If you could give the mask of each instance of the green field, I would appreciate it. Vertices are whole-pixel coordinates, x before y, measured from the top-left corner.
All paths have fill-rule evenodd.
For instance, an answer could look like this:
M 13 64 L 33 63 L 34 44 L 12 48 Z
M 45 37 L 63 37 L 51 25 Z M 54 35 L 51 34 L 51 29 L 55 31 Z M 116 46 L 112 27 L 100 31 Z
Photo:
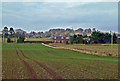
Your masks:
M 117 79 L 118 77 L 118 60 L 117 58 L 105 57 L 100 57 L 88 55 L 76 52 L 63 49 L 57 49 L 51 48 L 44 46 L 41 44 L 3 44 L 2 47 L 2 65 L 3 79 Z
M 26 38 L 25 41 L 54 41 L 52 39 L 48 38 Z
M 53 44 L 55 43 L 51 44 L 50 45 L 58 47 L 62 47 L 67 48 L 80 50 L 86 52 L 84 53 L 88 52 L 92 54 L 95 54 L 96 52 L 96 55 L 100 56 L 104 54 L 104 56 L 109 56 L 110 53 L 112 55 L 110 56 L 117 57 L 118 57 L 118 44 L 113 44 L 111 47 L 111 44 L 95 44 L 97 45 L 93 44 L 92 45 L 90 44 L 67 44 L 69 45 L 65 44 Z

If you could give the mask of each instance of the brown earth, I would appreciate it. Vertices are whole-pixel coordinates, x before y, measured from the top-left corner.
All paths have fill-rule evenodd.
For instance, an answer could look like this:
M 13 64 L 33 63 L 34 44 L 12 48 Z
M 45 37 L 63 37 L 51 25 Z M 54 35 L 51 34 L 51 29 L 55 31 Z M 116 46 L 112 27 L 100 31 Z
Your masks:
M 20 50 L 19 46 L 17 46 L 20 51 L 24 57 L 33 61 L 37 64 L 47 72 L 55 79 L 62 79 L 62 77 L 56 74 L 52 69 L 53 68 L 50 68 L 47 66 L 33 59 L 26 56 L 25 55 L 21 49 Z
M 36 73 L 30 66 L 27 62 L 20 57 L 16 47 L 15 45 L 16 52 L 19 59 L 20 61 L 21 59 L 21 61 L 25 66 L 27 69 L 29 76 L 29 78 L 33 79 L 37 79 L 37 74 Z

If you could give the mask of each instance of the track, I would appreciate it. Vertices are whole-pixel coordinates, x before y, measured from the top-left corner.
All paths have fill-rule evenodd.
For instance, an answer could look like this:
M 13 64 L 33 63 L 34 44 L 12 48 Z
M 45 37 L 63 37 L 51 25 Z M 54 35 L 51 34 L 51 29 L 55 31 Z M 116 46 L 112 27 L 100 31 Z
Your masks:
M 45 65 L 44 65 L 41 63 L 33 59 L 26 56 L 25 55 L 23 51 L 18 47 L 20 46 L 17 46 L 17 47 L 25 58 L 29 59 L 33 61 L 37 64 L 47 72 L 55 79 L 62 79 L 62 77 L 58 75 L 50 68 Z
M 17 50 L 16 45 L 15 48 L 17 55 L 19 59 L 20 61 L 21 59 L 21 61 L 25 66 L 27 68 L 28 74 L 30 79 L 37 79 L 37 74 L 36 73 L 25 60 L 21 58 L 18 51 Z

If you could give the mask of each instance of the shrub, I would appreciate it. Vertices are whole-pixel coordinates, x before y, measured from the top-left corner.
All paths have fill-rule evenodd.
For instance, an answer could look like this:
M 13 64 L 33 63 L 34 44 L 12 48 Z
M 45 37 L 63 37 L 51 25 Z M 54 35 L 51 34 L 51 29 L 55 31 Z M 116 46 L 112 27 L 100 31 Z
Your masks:
M 20 37 L 17 41 L 17 43 L 24 43 L 24 38 Z
M 7 43 L 10 43 L 11 41 L 11 39 L 9 37 L 7 40 Z

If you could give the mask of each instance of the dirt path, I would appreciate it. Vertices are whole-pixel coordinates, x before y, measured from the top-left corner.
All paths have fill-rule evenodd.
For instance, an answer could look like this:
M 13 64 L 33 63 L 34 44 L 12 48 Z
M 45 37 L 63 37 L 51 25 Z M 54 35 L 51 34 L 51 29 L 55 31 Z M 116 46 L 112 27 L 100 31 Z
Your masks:
M 30 79 L 37 79 L 37 74 L 36 73 L 30 66 L 27 62 L 20 57 L 16 47 L 15 45 L 16 52 L 19 59 L 20 60 L 21 60 L 23 64 L 24 64 L 27 69 L 29 76 Z
M 61 79 L 63 78 L 55 73 L 57 72 L 55 72 L 50 68 L 49 68 L 45 65 L 44 65 L 41 63 L 33 59 L 26 56 L 25 55 L 21 49 L 19 47 L 18 45 L 18 47 L 24 57 L 33 61 L 37 64 L 47 72 L 52 76 L 53 76 L 54 79 Z
M 43 45 L 51 48 L 62 49 L 63 48 L 64 50 L 64 47 L 56 47 L 52 46 L 42 43 L 41 44 Z

